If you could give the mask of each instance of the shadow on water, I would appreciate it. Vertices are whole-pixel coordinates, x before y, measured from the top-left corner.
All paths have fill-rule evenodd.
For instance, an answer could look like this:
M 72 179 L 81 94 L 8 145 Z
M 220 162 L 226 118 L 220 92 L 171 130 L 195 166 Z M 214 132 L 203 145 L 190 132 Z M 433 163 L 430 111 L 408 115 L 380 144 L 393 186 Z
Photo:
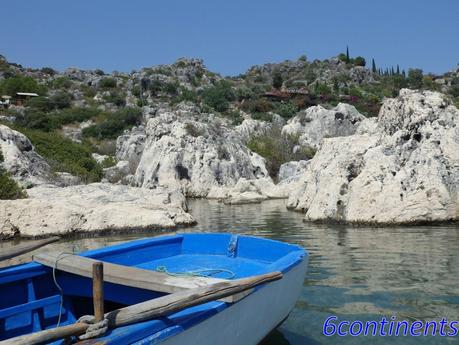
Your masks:
M 328 316 L 335 315 L 341 320 L 380 321 L 382 317 L 390 318 L 393 314 L 399 320 L 437 320 L 444 318 L 451 320 L 459 320 L 459 224 L 432 226 L 373 228 L 304 223 L 302 214 L 287 211 L 284 200 L 267 201 L 260 204 L 227 206 L 217 202 L 204 200 L 190 200 L 189 205 L 191 212 L 198 222 L 197 226 L 180 229 L 181 232 L 229 232 L 255 235 L 298 244 L 306 248 L 310 255 L 308 271 L 299 301 L 287 320 L 261 344 L 263 345 L 348 344 L 384 344 L 388 342 L 398 344 L 452 344 L 456 339 L 436 337 L 331 337 L 326 337 L 322 334 L 323 324 Z M 79 250 L 87 250 L 150 235 L 142 233 L 70 240 L 52 246 L 65 250 L 74 246 Z

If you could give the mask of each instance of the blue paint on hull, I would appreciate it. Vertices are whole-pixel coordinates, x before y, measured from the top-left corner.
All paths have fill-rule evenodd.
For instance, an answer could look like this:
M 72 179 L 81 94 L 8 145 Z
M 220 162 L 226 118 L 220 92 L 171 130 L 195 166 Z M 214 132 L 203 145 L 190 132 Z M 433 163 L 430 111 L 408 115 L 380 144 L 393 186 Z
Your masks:
M 287 272 L 308 258 L 306 251 L 301 247 L 276 241 L 247 236 L 236 236 L 229 234 L 213 234 L 187 234 L 144 239 L 82 253 L 79 255 L 113 263 L 153 270 L 163 266 L 168 272 L 179 273 L 208 269 L 216 269 L 223 270 L 212 276 L 218 278 L 228 278 L 228 271 L 234 272 L 236 279 L 274 271 Z M 51 269 L 36 263 L 30 263 L 11 267 L 0 270 L 0 340 L 41 330 L 55 327 L 58 319 L 60 303 L 59 292 L 53 282 Z M 96 340 L 108 344 L 126 344 L 147 341 L 151 344 L 159 343 L 195 325 L 232 306 L 227 303 L 215 301 L 187 309 L 162 318 L 113 329 L 103 337 Z M 64 291 L 64 304 L 61 325 L 71 324 L 82 315 L 93 314 L 92 305 L 92 283 L 90 279 L 63 272 L 58 272 L 57 278 Z M 104 287 L 107 310 L 115 309 L 164 295 L 163 293 L 106 283 Z

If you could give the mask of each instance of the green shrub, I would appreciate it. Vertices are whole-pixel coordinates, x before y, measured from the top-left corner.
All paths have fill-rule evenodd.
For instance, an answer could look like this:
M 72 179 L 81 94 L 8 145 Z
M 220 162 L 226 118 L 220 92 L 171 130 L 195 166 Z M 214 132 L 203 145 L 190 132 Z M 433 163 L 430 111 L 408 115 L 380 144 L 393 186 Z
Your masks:
M 62 125 L 73 123 L 81 123 L 97 116 L 101 114 L 100 110 L 88 108 L 70 108 L 46 113 L 37 109 L 31 108 L 33 109 L 27 109 L 23 117 L 17 117 L 17 123 L 23 127 L 42 130 L 48 132 L 62 127 Z
M 0 200 L 8 200 L 26 198 L 28 194 L 17 184 L 15 180 L 11 178 L 9 174 L 5 172 L 0 169 Z
M 101 76 L 105 75 L 105 72 L 104 71 L 100 69 L 96 69 L 94 72 L 95 74 Z
M 290 119 L 292 117 L 297 113 L 298 109 L 297 104 L 296 106 L 293 102 L 289 101 L 290 102 L 283 103 L 279 103 L 276 107 L 274 111 L 281 116 L 286 119 Z
M 36 93 L 42 95 L 46 93 L 46 87 L 37 83 L 34 79 L 30 77 L 19 76 L 15 76 L 10 78 L 2 80 L 0 83 L 0 91 L 2 94 L 14 96 L 18 92 L 27 92 Z
M 50 98 L 41 96 L 37 97 L 34 97 L 29 99 L 26 104 L 29 107 L 39 111 L 48 112 L 54 109 L 54 106 Z
M 31 141 L 37 152 L 45 158 L 55 172 L 66 172 L 79 177 L 86 182 L 93 182 L 100 181 L 102 174 L 102 167 L 93 159 L 91 154 L 93 150 L 89 145 L 76 143 L 56 133 L 47 133 L 35 130 L 30 130 L 20 129 Z
M 46 132 L 49 132 L 59 128 L 60 127 L 57 119 L 48 113 L 35 109 L 27 109 L 23 117 L 17 117 L 16 122 L 20 125 L 29 128 L 42 130 Z
M 109 156 L 105 158 L 101 163 L 102 168 L 109 168 L 115 166 L 117 163 L 116 158 L 113 156 Z
M 259 112 L 255 112 L 251 114 L 251 116 L 253 119 L 262 121 L 271 122 L 273 118 L 273 116 L 271 113 Z
M 100 110 L 93 108 L 72 108 L 68 109 L 65 109 L 58 111 L 52 113 L 51 115 L 55 117 L 57 121 L 60 125 L 63 125 L 71 123 L 80 123 L 86 121 L 99 115 L 101 112 Z
M 348 63 L 349 61 L 349 59 L 346 54 L 342 53 L 341 52 L 338 56 L 338 59 L 343 62 Z
M 105 89 L 116 88 L 117 84 L 117 83 L 116 79 L 109 77 L 105 77 L 101 79 L 99 83 L 99 87 Z
M 117 106 L 122 107 L 126 105 L 126 96 L 124 93 L 116 91 L 110 91 L 108 95 L 104 95 L 103 98 L 106 102 L 115 104 Z
M 169 83 L 165 83 L 163 87 L 163 91 L 167 93 L 172 95 L 176 95 L 178 94 L 179 84 L 178 82 L 171 82 Z
M 273 88 L 278 89 L 280 89 L 281 88 L 283 84 L 283 80 L 281 72 L 277 69 L 273 72 L 273 80 L 272 84 Z
M 408 74 L 407 81 L 410 88 L 415 89 L 421 89 L 423 85 L 423 71 L 420 69 L 409 69 Z
M 281 165 L 286 162 L 310 159 L 315 155 L 315 149 L 311 147 L 300 146 L 295 152 L 293 152 L 295 147 L 299 145 L 297 136 L 289 135 L 282 135 L 280 126 L 273 126 L 269 131 L 262 135 L 252 138 L 247 145 L 249 149 L 257 153 L 266 159 L 266 166 L 271 178 L 276 179 Z
M 141 86 L 139 85 L 134 85 L 132 89 L 132 94 L 137 97 L 140 97 L 141 93 Z
M 247 99 L 251 99 L 255 94 L 253 90 L 247 86 L 245 85 L 239 86 L 241 87 L 236 88 L 236 98 L 238 101 L 242 101 Z
M 71 106 L 72 96 L 68 93 L 63 91 L 59 91 L 50 98 L 51 102 L 53 105 L 55 109 L 61 109 L 68 108 Z
M 165 83 L 159 80 L 155 79 L 153 80 L 151 80 L 148 84 L 148 88 L 152 94 L 152 95 L 156 95 L 157 93 L 162 91 L 165 84 Z
M 326 84 L 320 83 L 319 82 L 315 84 L 314 89 L 314 93 L 318 95 L 327 96 L 332 94 L 332 89 L 328 86 Z
M 235 100 L 235 95 L 230 83 L 224 80 L 221 80 L 212 87 L 208 88 L 204 91 L 202 96 L 204 104 L 208 105 L 215 110 L 219 112 L 225 112 L 229 107 L 231 101 Z
M 177 102 L 188 101 L 195 103 L 199 102 L 198 101 L 198 96 L 196 92 L 192 90 L 189 90 L 186 88 L 181 87 L 180 93 L 176 100 Z
M 142 112 L 141 109 L 128 107 L 107 115 L 105 119 L 100 123 L 83 129 L 82 133 L 84 137 L 88 138 L 91 137 L 99 140 L 104 139 L 114 139 L 121 135 L 124 130 L 140 124 L 142 116 Z
M 51 82 L 51 87 L 54 89 L 67 89 L 71 87 L 73 83 L 72 82 L 68 77 L 62 76 L 57 78 Z
M 44 74 L 55 75 L 57 73 L 53 68 L 47 67 L 43 67 L 42 69 L 41 67 L 41 72 L 46 73 Z
M 233 125 L 238 125 L 242 123 L 243 119 L 239 111 L 230 111 L 222 114 L 222 115 L 230 120 Z
M 84 96 L 89 98 L 93 98 L 97 93 L 96 89 L 93 87 L 87 86 L 89 85 L 82 84 L 80 87 L 80 89 L 84 95 Z
M 257 98 L 259 99 L 248 100 L 241 104 L 241 108 L 245 111 L 251 113 L 265 113 L 270 111 L 274 109 L 274 107 L 273 103 L 268 100 L 264 98 Z
M 356 66 L 364 66 L 366 65 L 366 61 L 363 57 L 359 56 L 355 57 L 357 58 L 352 59 L 353 64 Z

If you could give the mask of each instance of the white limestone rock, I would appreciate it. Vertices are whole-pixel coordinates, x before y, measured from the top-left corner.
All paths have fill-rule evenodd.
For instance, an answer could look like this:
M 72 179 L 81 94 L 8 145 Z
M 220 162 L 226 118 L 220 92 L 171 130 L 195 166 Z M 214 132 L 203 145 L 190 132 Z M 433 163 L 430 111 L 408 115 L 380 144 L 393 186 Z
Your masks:
M 137 144 L 135 140 L 127 138 L 120 146 L 117 156 L 124 157 L 134 166 L 139 158 L 135 174 L 135 185 L 147 188 L 158 186 L 181 189 L 188 197 L 205 197 L 213 187 L 226 186 L 234 186 L 241 177 L 249 179 L 267 178 L 268 174 L 263 158 L 246 147 L 239 133 L 227 125 L 225 121 L 211 114 L 194 114 L 192 108 L 187 112 L 162 112 L 148 121 L 145 133 L 146 137 L 141 137 L 142 143 Z M 141 155 L 133 154 L 125 154 L 124 152 L 139 152 L 142 145 Z M 136 149 L 126 149 L 127 147 Z
M 459 122 L 459 110 L 450 104 L 441 93 L 426 91 L 420 92 L 409 90 L 401 90 L 399 97 L 385 101 L 378 118 L 378 135 L 356 135 L 338 138 L 324 139 L 322 145 L 303 176 L 301 185 L 296 193 L 292 193 L 288 201 L 288 207 L 305 212 L 305 219 L 309 220 L 369 223 L 412 223 L 455 220 L 459 219 Z
M 317 148 L 323 138 L 343 136 L 348 136 L 355 133 L 359 124 L 366 118 L 356 110 L 354 106 L 340 102 L 335 108 L 329 110 L 319 105 L 307 108 L 291 119 L 288 122 L 282 129 L 282 134 L 298 135 L 301 145 L 310 146 Z
M 186 199 L 180 192 L 161 188 L 149 190 L 125 186 L 100 183 L 86 185 L 74 186 L 62 188 L 46 185 L 35 187 L 28 190 L 29 199 L 0 201 L 0 238 L 6 238 L 19 235 L 24 237 L 47 236 L 53 234 L 67 235 L 74 232 L 90 232 L 120 230 L 147 230 L 159 228 L 173 228 L 180 225 L 191 224 L 195 222 L 192 216 L 186 212 Z
M 3 168 L 11 174 L 14 179 L 23 185 L 37 185 L 49 182 L 50 180 L 50 168 L 46 161 L 37 153 L 29 139 L 24 135 L 4 125 L 0 125 L 0 148 L 4 159 L 3 163 L 0 163 Z
M 270 178 L 255 179 L 249 180 L 241 177 L 235 186 L 229 187 L 213 187 L 209 192 L 207 196 L 208 199 L 217 199 L 222 201 L 227 204 L 237 204 L 258 203 L 265 200 L 272 199 L 287 198 L 288 194 L 283 186 L 275 185 Z
M 292 161 L 282 164 L 279 169 L 278 176 L 278 183 L 289 182 L 297 180 L 305 171 L 310 162 L 309 160 L 302 160 L 298 161 Z

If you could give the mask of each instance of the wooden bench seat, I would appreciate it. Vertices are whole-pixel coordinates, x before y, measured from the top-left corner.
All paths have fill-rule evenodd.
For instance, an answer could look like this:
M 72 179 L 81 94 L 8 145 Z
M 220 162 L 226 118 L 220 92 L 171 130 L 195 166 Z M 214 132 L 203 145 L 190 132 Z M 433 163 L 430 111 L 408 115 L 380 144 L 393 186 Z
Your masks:
M 205 277 L 200 277 L 174 276 L 166 273 L 129 266 L 115 264 L 104 261 L 104 281 L 117 284 L 154 291 L 166 293 L 172 293 L 203 286 L 211 285 L 226 280 L 217 278 Z M 58 252 L 51 252 L 38 254 L 33 257 L 34 261 L 51 268 L 56 267 L 57 270 L 90 278 L 92 277 L 92 267 L 93 263 L 100 261 L 78 255 L 66 254 L 62 254 Z M 252 290 L 221 299 L 221 301 L 233 303 L 248 295 Z

